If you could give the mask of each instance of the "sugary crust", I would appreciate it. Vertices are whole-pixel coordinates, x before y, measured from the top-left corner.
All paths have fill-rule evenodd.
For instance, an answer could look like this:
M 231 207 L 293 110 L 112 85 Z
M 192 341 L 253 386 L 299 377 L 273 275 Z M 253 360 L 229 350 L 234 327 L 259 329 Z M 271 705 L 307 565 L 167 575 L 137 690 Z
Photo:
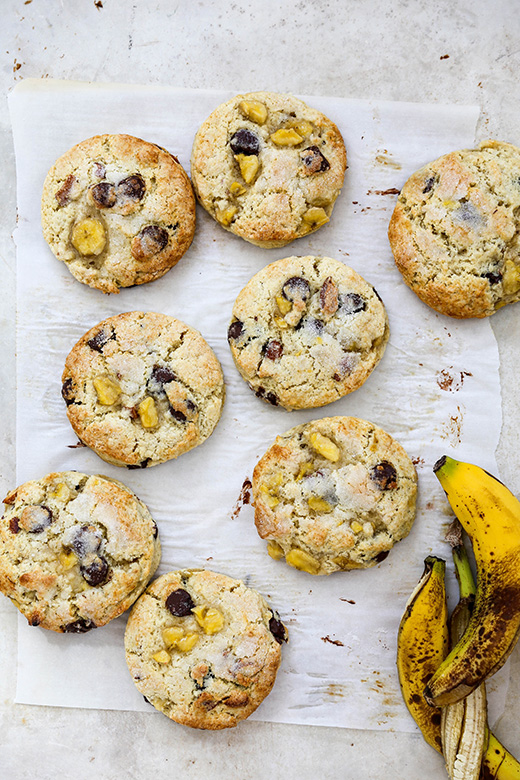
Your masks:
M 252 480 L 256 527 L 261 538 L 275 543 L 275 557 L 282 558 L 294 550 L 302 551 L 313 559 L 311 566 L 312 574 L 329 574 L 335 571 L 371 567 L 385 558 L 393 545 L 408 534 L 414 521 L 417 484 L 415 467 L 404 449 L 387 433 L 369 422 L 354 417 L 334 417 L 320 419 L 295 427 L 278 437 L 255 467 Z M 337 448 L 337 459 L 331 460 L 315 448 L 323 444 L 320 435 Z
M 458 318 L 488 317 L 504 305 L 520 300 L 520 148 L 495 141 L 485 141 L 476 149 L 452 152 L 430 163 L 412 175 L 403 187 L 389 225 L 389 239 L 396 263 L 407 285 L 427 304 L 439 312 Z
M 212 432 L 220 417 L 225 394 L 222 370 L 216 356 L 199 332 L 173 317 L 153 312 L 128 312 L 107 319 L 88 331 L 73 348 L 67 357 L 62 379 L 69 421 L 80 439 L 105 460 L 120 466 L 148 467 L 176 457 L 202 443 Z M 94 384 L 100 377 L 116 383 L 121 392 L 113 404 L 101 404 Z M 157 412 L 157 424 L 149 428 L 144 427 L 139 411 L 140 404 L 150 397 Z M 172 382 L 159 383 L 152 378 L 157 367 L 172 374 Z
M 290 95 L 265 92 L 257 92 L 237 96 L 217 108 L 202 125 L 196 135 L 191 158 L 191 173 L 194 189 L 201 204 L 224 228 L 253 244 L 265 248 L 280 247 L 303 235 L 318 229 L 318 225 L 312 227 L 301 219 L 310 207 L 320 207 L 330 216 L 336 199 L 342 189 L 346 164 L 346 153 L 342 136 L 333 122 L 321 113 Z M 243 179 L 229 142 L 235 131 L 244 128 L 253 132 L 260 140 L 259 162 L 260 170 L 253 182 L 248 185 Z M 313 128 L 300 144 L 293 146 L 278 146 L 271 139 L 271 135 L 280 128 L 299 121 L 309 122 Z M 330 167 L 310 175 L 302 169 L 301 152 L 311 146 L 319 147 Z M 267 119 L 262 125 L 246 117 L 240 107 L 241 101 L 258 101 L 267 108 Z M 230 225 L 226 225 L 218 215 L 230 208 L 238 209 Z M 237 181 L 245 189 L 244 193 L 234 196 L 229 188 Z
M 268 627 L 274 614 L 262 596 L 239 581 L 218 573 L 204 570 L 184 570 L 163 575 L 153 582 L 133 608 L 128 621 L 125 637 L 126 660 L 131 674 L 138 689 L 152 705 L 176 722 L 200 729 L 220 729 L 234 726 L 253 712 L 272 689 L 281 658 L 281 648 Z M 177 618 L 166 607 L 166 600 L 170 593 L 179 589 L 187 591 L 196 607 L 205 606 L 218 610 L 223 618 L 222 628 L 214 634 L 205 633 L 192 613 Z M 163 634 L 164 629 L 178 626 L 186 633 L 196 633 L 199 641 L 187 652 L 167 646 Z M 161 662 L 154 659 L 152 655 L 165 650 L 170 658 Z
M 364 383 L 383 356 L 389 336 L 387 313 L 381 299 L 373 287 L 351 268 L 333 258 L 306 256 L 281 259 L 269 265 L 256 274 L 239 294 L 234 305 L 228 340 L 236 366 L 244 379 L 258 396 L 274 405 L 280 405 L 289 410 L 323 406 L 353 392 Z
M 195 200 L 188 176 L 176 158 L 167 151 L 156 145 L 128 135 L 107 135 L 93 137 L 77 144 L 56 161 L 45 179 L 42 200 L 42 224 L 44 236 L 55 256 L 66 263 L 70 271 L 79 281 L 108 293 L 118 293 L 120 288 L 145 283 L 159 278 L 175 265 L 190 246 L 195 231 Z M 71 239 L 74 227 L 86 218 L 94 218 L 102 223 L 106 234 L 106 246 L 99 255 L 82 255 L 73 245 Z M 117 186 L 128 178 L 137 174 L 142 178 L 144 189 L 142 196 L 127 197 L 120 192 L 117 200 L 112 206 L 100 207 L 92 197 L 93 188 L 100 184 Z M 164 230 L 168 240 L 163 248 L 148 245 L 144 250 L 136 245 L 142 229 L 150 226 Z
M 92 476 L 75 472 L 58 472 L 24 484 L 9 493 L 4 500 L 6 508 L 0 523 L 0 590 L 13 601 L 31 625 L 39 626 L 58 632 L 80 632 L 104 625 L 130 607 L 143 591 L 158 565 L 161 550 L 156 526 L 146 506 L 122 483 L 98 475 Z M 96 585 L 91 585 L 96 566 L 108 565 L 105 580 Z M 81 571 L 90 565 L 91 583 L 87 582 Z

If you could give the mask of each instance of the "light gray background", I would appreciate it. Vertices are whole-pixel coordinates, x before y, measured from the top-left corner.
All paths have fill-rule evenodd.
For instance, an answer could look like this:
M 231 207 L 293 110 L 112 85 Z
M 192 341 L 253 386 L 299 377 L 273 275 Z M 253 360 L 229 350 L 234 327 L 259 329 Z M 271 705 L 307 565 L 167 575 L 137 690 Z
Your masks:
M 461 2 L 346 0 L 261 1 L 254 3 L 180 0 L 103 0 L 100 8 L 91 0 L 0 0 L 0 46 L 2 89 L 0 117 L 0 157 L 2 164 L 0 195 L 0 453 L 0 492 L 2 496 L 14 485 L 15 259 L 11 235 L 16 220 L 15 169 L 6 93 L 18 79 L 27 77 L 166 84 L 182 87 L 231 89 L 237 92 L 265 88 L 274 91 L 410 101 L 476 103 L 482 107 L 477 140 L 493 137 L 520 145 L 518 78 L 520 51 L 520 20 L 517 3 L 505 0 Z M 170 775 L 180 778 L 335 778 L 440 779 L 446 777 L 440 758 L 416 735 L 290 726 L 246 722 L 235 730 L 209 734 L 178 727 L 157 713 L 100 712 L 14 705 L 17 612 L 5 598 L 0 599 L 0 775 L 8 780 L 64 778 L 114 780 L 121 777 L 149 780 Z M 501 354 L 504 426 L 497 456 L 502 477 L 518 495 L 520 490 L 517 368 L 520 358 L 518 333 L 520 306 L 503 309 L 492 319 Z M 512 654 L 512 679 L 505 714 L 494 731 L 510 749 L 520 754 L 520 648 Z

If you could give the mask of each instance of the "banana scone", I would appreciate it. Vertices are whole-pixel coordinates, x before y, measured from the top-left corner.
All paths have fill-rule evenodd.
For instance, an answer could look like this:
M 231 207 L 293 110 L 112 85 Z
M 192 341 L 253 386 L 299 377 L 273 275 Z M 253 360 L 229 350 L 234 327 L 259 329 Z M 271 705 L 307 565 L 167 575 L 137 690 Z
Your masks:
M 217 108 L 201 126 L 195 137 L 191 160 L 191 177 L 199 201 L 212 217 L 225 229 L 260 247 L 280 247 L 319 228 L 328 222 L 336 199 L 342 189 L 346 164 L 346 153 L 343 139 L 336 125 L 323 114 L 290 95 L 267 92 L 257 92 L 237 96 Z
M 70 471 L 49 474 L 40 479 L 25 483 L 8 494 L 4 501 L 6 508 L 0 522 L 0 590 L 9 597 L 32 626 L 38 626 L 58 632 L 82 633 L 104 625 L 130 607 L 144 590 L 159 563 L 161 549 L 156 525 L 146 506 L 122 483 L 105 477 Z
M 296 427 L 279 436 L 255 467 L 252 480 L 256 527 L 261 538 L 268 540 L 267 551 L 275 559 L 284 559 L 291 566 L 315 575 L 328 574 L 336 571 L 371 567 L 385 559 L 393 545 L 408 534 L 414 521 L 417 486 L 417 477 L 414 465 L 405 451 L 389 434 L 367 421 L 351 417 L 332 417 L 316 420 Z
M 520 300 L 520 149 L 507 143 L 487 140 L 474 149 L 456 151 L 443 156 L 414 173 L 405 184 L 399 196 L 389 227 L 389 239 L 396 263 L 407 285 L 428 305 L 441 313 L 458 318 L 487 317 L 505 305 Z
M 357 389 L 364 383 L 380 360 L 385 350 L 389 334 L 387 314 L 381 299 L 375 289 L 353 270 L 341 262 L 327 257 L 287 257 L 269 265 L 255 275 L 237 297 L 228 331 L 228 339 L 233 357 L 239 372 L 257 396 L 274 405 L 280 405 L 289 410 L 324 406 Z
M 81 282 L 107 293 L 118 293 L 120 288 L 146 283 L 160 277 L 176 264 L 191 244 L 195 228 L 195 201 L 189 178 L 177 159 L 167 151 L 152 143 L 127 135 L 113 135 L 105 134 L 80 142 L 56 161 L 45 179 L 42 200 L 42 224 L 44 237 L 56 257 L 66 263 L 73 276 Z
M 239 721 L 248 717 L 271 691 L 281 659 L 281 644 L 287 640 L 286 628 L 261 595 L 238 580 L 207 570 L 184 570 L 165 574 L 154 581 L 134 606 L 129 618 L 125 635 L 126 661 L 137 688 L 154 707 L 178 723 L 200 729 L 219 729 L 236 726 Z
M 128 312 L 108 318 L 88 331 L 73 348 L 67 357 L 62 378 L 62 395 L 67 405 L 68 418 L 79 439 L 105 460 L 116 465 L 132 468 L 146 468 L 176 457 L 202 443 L 212 432 L 220 417 L 225 393 L 222 369 L 214 353 L 199 332 L 171 316 L 149 312 Z

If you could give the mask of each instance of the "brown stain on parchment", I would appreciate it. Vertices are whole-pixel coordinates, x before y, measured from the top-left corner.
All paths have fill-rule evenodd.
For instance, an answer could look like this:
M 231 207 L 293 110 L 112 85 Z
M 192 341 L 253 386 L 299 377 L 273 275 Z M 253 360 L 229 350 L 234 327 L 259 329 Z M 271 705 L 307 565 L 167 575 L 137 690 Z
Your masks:
M 472 373 L 467 371 L 456 371 L 452 365 L 439 371 L 436 378 L 437 383 L 441 390 L 449 392 L 456 392 L 462 388 L 466 377 L 472 376 Z

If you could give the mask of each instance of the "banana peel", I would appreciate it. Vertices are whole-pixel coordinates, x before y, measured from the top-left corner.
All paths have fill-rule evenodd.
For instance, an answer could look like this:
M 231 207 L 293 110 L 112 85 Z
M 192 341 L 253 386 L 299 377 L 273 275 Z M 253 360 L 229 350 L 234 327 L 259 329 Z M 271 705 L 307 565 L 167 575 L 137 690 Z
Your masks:
M 434 465 L 434 470 L 456 515 L 471 539 L 477 566 L 477 588 L 475 603 L 467 629 L 429 681 L 424 691 L 428 703 L 434 706 L 446 706 L 464 698 L 501 667 L 514 647 L 520 633 L 520 503 L 504 485 L 480 467 L 444 456 Z
M 397 661 L 400 685 L 407 708 L 420 729 L 425 740 L 439 753 L 443 754 L 441 721 L 453 707 L 443 709 L 430 706 L 422 695 L 425 680 L 448 652 L 448 625 L 446 596 L 444 579 L 445 561 L 430 555 L 425 561 L 425 568 L 420 580 L 409 599 L 399 627 Z M 480 780 L 520 780 L 520 764 L 514 757 L 485 726 L 484 750 L 480 771 Z M 462 599 L 470 599 L 466 591 L 466 582 L 459 579 Z M 463 725 L 459 719 L 458 724 L 450 724 L 454 730 Z M 453 758 L 455 763 L 458 745 L 457 741 Z M 449 748 L 453 753 L 453 745 Z

